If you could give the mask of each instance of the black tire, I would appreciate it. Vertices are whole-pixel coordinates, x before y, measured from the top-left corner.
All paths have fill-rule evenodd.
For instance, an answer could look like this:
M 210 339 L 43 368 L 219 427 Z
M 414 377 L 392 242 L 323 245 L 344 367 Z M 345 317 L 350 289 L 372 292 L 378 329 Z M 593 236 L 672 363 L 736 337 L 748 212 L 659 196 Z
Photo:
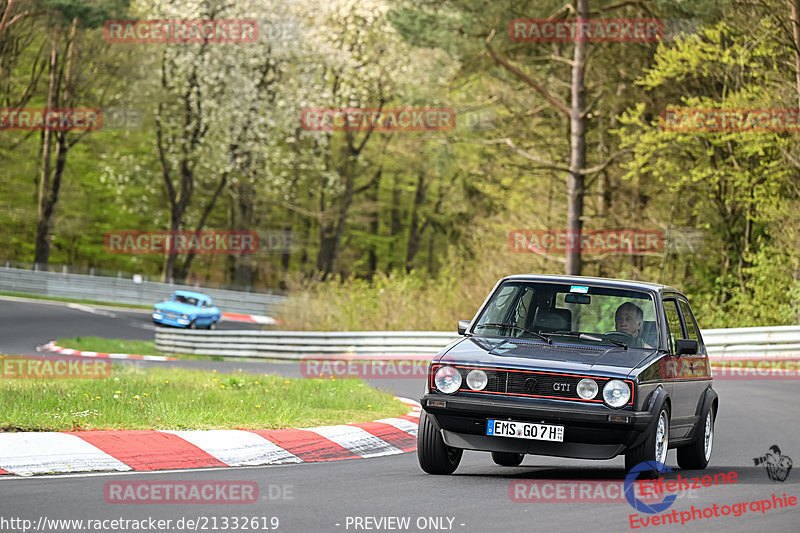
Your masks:
M 497 465 L 501 466 L 512 467 L 519 466 L 522 462 L 524 458 L 524 454 L 513 453 L 509 452 L 491 452 L 492 459 Z
M 427 413 L 423 410 L 420 417 L 418 433 L 417 453 L 420 466 L 426 473 L 437 475 L 450 475 L 457 469 L 463 454 L 463 450 L 447 446 L 444 442 L 440 432 L 429 419 Z
M 192 320 L 188 326 L 189 329 L 197 329 L 197 327 L 196 320 Z
M 715 417 L 714 416 L 713 406 L 707 409 L 701 417 L 697 435 L 693 443 L 687 446 L 677 448 L 677 459 L 679 467 L 686 470 L 702 470 L 706 468 L 709 462 L 713 448 L 714 428 Z
M 211 321 L 213 322 L 210 322 L 207 329 L 212 330 L 216 330 L 217 328 L 217 322 L 215 321 Z
M 668 407 L 665 403 L 661 408 L 658 414 L 658 418 L 654 427 L 642 443 L 625 453 L 625 468 L 628 473 L 632 468 L 643 462 L 652 462 L 657 461 L 663 464 L 658 469 L 654 468 L 639 473 L 639 477 L 645 479 L 651 479 L 664 472 L 669 442 L 669 430 L 670 412 Z

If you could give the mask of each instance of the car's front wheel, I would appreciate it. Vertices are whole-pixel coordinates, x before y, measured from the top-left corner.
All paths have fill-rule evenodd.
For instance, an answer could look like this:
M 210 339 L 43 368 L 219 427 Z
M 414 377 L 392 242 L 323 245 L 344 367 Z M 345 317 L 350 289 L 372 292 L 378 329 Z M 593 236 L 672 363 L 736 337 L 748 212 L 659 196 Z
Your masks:
M 217 328 L 217 322 L 213 320 L 209 323 L 208 328 L 210 330 L 216 330 Z
M 687 470 L 694 469 L 701 470 L 706 468 L 709 462 L 712 453 L 714 432 L 714 416 L 713 407 L 709 407 L 698 428 L 698 433 L 694 441 L 691 445 L 681 447 L 677 449 L 677 458 L 679 467 Z
M 632 468 L 643 462 L 648 462 L 653 468 L 640 473 L 641 478 L 651 478 L 666 471 L 666 460 L 669 442 L 670 411 L 665 403 L 660 410 L 655 425 L 642 443 L 625 453 L 625 468 L 629 473 Z
M 509 452 L 491 452 L 492 458 L 495 463 L 500 466 L 504 466 L 511 467 L 519 466 L 522 462 L 524 458 L 524 454 L 513 453 Z
M 419 464 L 426 473 L 438 475 L 450 475 L 457 469 L 464 450 L 450 447 L 445 444 L 440 432 L 429 418 L 427 414 L 423 409 L 420 417 L 418 433 L 417 452 Z
M 196 320 L 192 320 L 188 326 L 189 329 L 197 329 L 197 325 Z

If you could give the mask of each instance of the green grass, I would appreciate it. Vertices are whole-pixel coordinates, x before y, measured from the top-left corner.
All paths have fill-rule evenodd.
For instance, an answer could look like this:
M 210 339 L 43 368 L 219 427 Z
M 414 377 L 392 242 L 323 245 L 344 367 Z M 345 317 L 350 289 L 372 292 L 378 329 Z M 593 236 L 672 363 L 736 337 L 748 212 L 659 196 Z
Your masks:
M 0 291 L 0 296 L 6 296 L 42 300 L 47 300 L 63 302 L 93 305 L 100 305 L 124 308 L 147 309 L 151 309 L 153 305 L 147 305 L 129 304 L 109 302 L 91 300 L 70 298 L 50 296 L 41 295 L 26 293 Z
M 262 429 L 356 423 L 405 414 L 409 409 L 390 395 L 372 388 L 357 379 L 288 379 L 274 375 L 230 374 L 170 368 L 141 368 L 128 365 L 114 365 L 109 377 L 98 379 L 0 379 L 0 431 L 50 431 L 106 429 Z
M 156 349 L 155 341 L 112 339 L 91 336 L 85 337 L 79 337 L 59 339 L 55 341 L 56 345 L 66 348 L 85 351 L 93 351 L 103 353 L 121 353 L 145 355 L 175 355 L 162 353 Z

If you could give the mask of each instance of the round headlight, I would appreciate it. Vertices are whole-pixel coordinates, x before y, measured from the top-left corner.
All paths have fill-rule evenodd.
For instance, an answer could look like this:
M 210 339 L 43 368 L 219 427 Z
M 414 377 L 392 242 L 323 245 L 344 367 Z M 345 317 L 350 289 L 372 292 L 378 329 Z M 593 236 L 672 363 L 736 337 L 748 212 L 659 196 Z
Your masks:
M 182 313 L 181 318 L 186 319 L 190 318 L 187 316 L 189 315 L 184 314 L 183 315 Z
M 484 389 L 488 383 L 488 379 L 486 373 L 482 370 L 476 369 L 472 369 L 468 374 L 466 380 L 467 384 L 470 389 L 477 390 L 479 391 Z
M 577 386 L 577 392 L 580 398 L 588 400 L 595 398 L 599 390 L 596 382 L 592 379 L 585 378 L 580 381 Z
M 454 366 L 444 366 L 437 370 L 434 379 L 435 386 L 438 390 L 446 394 L 452 394 L 458 391 L 462 382 L 462 378 L 460 373 Z
M 622 407 L 629 401 L 631 394 L 629 386 L 621 380 L 611 380 L 603 387 L 603 400 L 610 406 L 616 408 Z

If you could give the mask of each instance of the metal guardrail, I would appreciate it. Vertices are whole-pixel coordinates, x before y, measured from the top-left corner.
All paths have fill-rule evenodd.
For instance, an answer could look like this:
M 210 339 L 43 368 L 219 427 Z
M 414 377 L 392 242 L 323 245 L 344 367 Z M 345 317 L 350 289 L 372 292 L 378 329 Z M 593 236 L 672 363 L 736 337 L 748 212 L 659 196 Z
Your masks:
M 447 332 L 335 332 L 218 330 L 214 331 L 186 330 L 171 328 L 156 328 L 156 348 L 165 353 L 178 353 L 269 358 L 299 359 L 305 357 L 347 356 L 375 358 L 430 359 L 443 347 L 459 337 L 455 334 Z
M 800 359 L 800 326 L 773 326 L 765 327 L 718 329 L 700 330 L 710 358 L 717 359 Z
M 156 328 L 156 346 L 161 352 L 252 357 L 298 359 L 304 357 L 347 356 L 351 357 L 421 359 L 430 358 L 438 353 L 446 345 L 460 337 L 451 332 L 316 332 L 294 331 L 205 331 Z M 763 359 L 800 358 L 800 326 L 779 326 L 775 327 L 701 330 L 710 358 L 715 359 Z
M 223 312 L 235 312 L 249 314 L 274 316 L 279 314 L 279 306 L 285 301 L 285 297 L 276 295 L 191 286 L 131 279 L 68 273 L 40 271 L 0 266 L 0 291 L 27 293 L 45 296 L 92 300 L 105 302 L 144 305 L 151 305 L 162 300 L 176 290 L 186 290 L 202 292 L 209 295 Z

